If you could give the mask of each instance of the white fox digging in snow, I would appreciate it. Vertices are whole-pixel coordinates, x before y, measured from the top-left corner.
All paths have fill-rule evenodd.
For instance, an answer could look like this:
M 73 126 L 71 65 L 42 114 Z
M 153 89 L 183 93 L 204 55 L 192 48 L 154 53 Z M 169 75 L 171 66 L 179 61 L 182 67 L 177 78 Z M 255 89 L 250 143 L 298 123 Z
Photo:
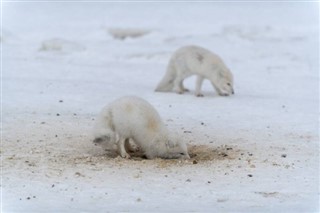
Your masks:
M 233 83 L 233 77 L 231 72 L 226 66 L 220 57 L 206 49 L 196 46 L 186 46 L 181 48 L 180 48 L 174 53 L 169 62 L 166 73 L 161 81 L 158 85 L 155 91 L 162 92 L 166 92 L 173 91 L 180 94 L 188 90 L 183 86 L 183 80 L 188 77 L 192 75 L 197 75 L 195 95 L 199 97 L 204 96 L 201 92 L 201 86 L 204 79 L 208 79 L 211 83 L 217 92 L 221 96 L 228 96 L 234 94 Z
M 181 141 L 177 136 L 170 133 L 153 106 L 143 99 L 133 96 L 127 96 L 118 99 L 103 108 L 97 119 L 94 130 L 94 143 L 106 147 L 117 146 L 118 153 L 124 158 L 130 158 L 130 155 L 127 153 L 126 148 L 129 144 L 130 138 L 138 146 L 148 159 L 158 158 L 179 159 L 190 159 L 186 144 Z

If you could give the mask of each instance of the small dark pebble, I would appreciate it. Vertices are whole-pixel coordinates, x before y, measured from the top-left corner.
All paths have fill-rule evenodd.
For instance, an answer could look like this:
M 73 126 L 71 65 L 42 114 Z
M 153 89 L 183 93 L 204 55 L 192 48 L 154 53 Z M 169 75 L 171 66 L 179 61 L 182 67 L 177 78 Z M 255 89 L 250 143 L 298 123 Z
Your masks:
M 41 124 L 45 124 L 45 122 L 41 122 Z
M 248 153 L 249 156 L 253 156 L 253 154 L 252 153 Z
M 32 198 L 28 197 L 25 199 L 29 200 Z
M 52 184 L 51 188 L 52 186 L 52 188 L 56 186 L 53 184 Z
M 60 116 L 59 112 L 58 114 L 57 112 L 56 116 Z
M 58 135 L 55 135 L 55 137 L 58 137 Z
M 209 185 L 211 182 L 212 181 L 208 181 Z
M 281 156 L 282 158 L 286 158 L 288 156 L 286 154 L 282 154 Z
M 248 177 L 253 177 L 253 175 L 252 174 L 248 174 Z
M 197 164 L 199 162 L 197 160 L 193 160 L 193 164 Z
M 64 100 L 59 100 L 60 103 L 64 102 L 62 101 Z
M 232 150 L 234 148 L 229 147 L 227 148 L 225 149 L 227 150 Z
M 190 131 L 184 131 L 184 133 L 193 133 Z
M 211 143 L 213 143 L 213 141 L 208 142 Z
M 203 121 L 202 123 L 201 121 L 201 125 L 204 125 Z
M 191 182 L 191 180 L 189 179 L 187 179 L 186 182 Z

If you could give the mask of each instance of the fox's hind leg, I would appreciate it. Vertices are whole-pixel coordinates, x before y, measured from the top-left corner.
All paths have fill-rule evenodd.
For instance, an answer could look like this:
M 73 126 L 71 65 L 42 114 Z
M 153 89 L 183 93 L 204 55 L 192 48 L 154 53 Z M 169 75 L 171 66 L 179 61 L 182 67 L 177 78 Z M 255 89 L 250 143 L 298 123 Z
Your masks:
M 127 139 L 129 142 L 129 139 L 121 138 L 120 138 L 117 145 L 118 145 L 118 153 L 119 153 L 121 157 L 129 159 L 131 157 L 127 152 L 125 146 Z
M 135 152 L 140 151 L 140 147 L 135 143 L 134 142 L 131 138 L 131 140 L 127 139 L 126 141 L 125 139 L 125 148 L 127 151 L 128 152 Z
M 181 91 L 185 92 L 189 92 L 189 89 L 185 88 L 183 84 L 183 80 L 181 81 L 179 86 Z
M 181 79 L 177 78 L 174 80 L 174 84 L 173 91 L 177 93 L 178 94 L 182 94 L 184 93 L 184 89 L 181 87 L 182 81 Z

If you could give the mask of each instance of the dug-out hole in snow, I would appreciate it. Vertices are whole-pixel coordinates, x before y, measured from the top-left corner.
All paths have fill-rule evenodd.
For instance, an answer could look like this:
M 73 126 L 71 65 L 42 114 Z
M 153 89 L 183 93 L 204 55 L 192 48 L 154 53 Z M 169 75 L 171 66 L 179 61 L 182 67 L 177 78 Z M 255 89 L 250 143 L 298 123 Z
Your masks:
M 191 160 L 200 161 L 198 162 L 205 161 L 223 160 L 228 159 L 235 159 L 240 150 L 236 150 L 235 148 L 226 146 L 212 147 L 205 145 L 193 145 L 188 147 L 189 153 Z
M 74 155 L 60 155 L 50 159 L 50 162 L 56 166 L 65 165 L 66 163 L 70 165 L 79 164 L 88 165 L 96 170 L 102 170 L 106 165 L 119 166 L 119 167 L 126 166 L 141 167 L 156 166 L 157 168 L 180 167 L 191 165 L 196 166 L 200 166 L 207 163 L 213 164 L 238 159 L 243 151 L 235 147 L 225 146 L 226 145 L 221 146 L 199 145 L 188 145 L 188 151 L 191 158 L 187 160 L 175 159 L 162 159 L 158 158 L 150 160 L 143 157 L 143 153 L 139 151 L 135 152 L 129 152 L 131 156 L 131 159 L 127 159 L 123 158 L 118 155 L 116 150 L 112 150 L 100 152 L 95 151 L 89 155 L 83 156 L 78 154 Z
M 214 147 L 206 145 L 188 145 L 188 150 L 190 157 L 190 159 L 186 161 L 193 163 L 194 164 L 195 164 L 207 161 L 229 160 L 236 159 L 240 152 L 240 150 L 233 147 L 226 146 L 222 146 Z M 142 152 L 138 151 L 136 152 L 129 152 L 131 157 L 131 160 L 138 161 L 146 160 Z M 176 159 L 156 159 L 156 161 L 162 161 L 166 163 L 166 164 L 170 164 L 170 163 L 174 164 L 181 161 L 182 160 Z M 107 155 L 108 158 L 115 158 L 119 157 L 115 150 L 113 151 L 108 151 L 106 155 Z

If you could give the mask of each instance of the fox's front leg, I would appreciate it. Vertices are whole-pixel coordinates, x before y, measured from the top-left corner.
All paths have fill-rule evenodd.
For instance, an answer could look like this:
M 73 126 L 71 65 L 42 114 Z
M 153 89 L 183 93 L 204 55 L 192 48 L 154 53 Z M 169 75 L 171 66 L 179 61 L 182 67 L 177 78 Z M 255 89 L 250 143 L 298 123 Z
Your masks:
M 118 153 L 119 153 L 121 157 L 129 159 L 130 158 L 132 157 L 127 153 L 127 152 L 125 148 L 125 144 L 127 139 L 123 138 L 120 138 L 117 145 L 118 147 Z
M 197 76 L 196 82 L 195 95 L 198 97 L 202 97 L 204 96 L 201 91 L 201 88 L 204 78 L 200 76 Z

